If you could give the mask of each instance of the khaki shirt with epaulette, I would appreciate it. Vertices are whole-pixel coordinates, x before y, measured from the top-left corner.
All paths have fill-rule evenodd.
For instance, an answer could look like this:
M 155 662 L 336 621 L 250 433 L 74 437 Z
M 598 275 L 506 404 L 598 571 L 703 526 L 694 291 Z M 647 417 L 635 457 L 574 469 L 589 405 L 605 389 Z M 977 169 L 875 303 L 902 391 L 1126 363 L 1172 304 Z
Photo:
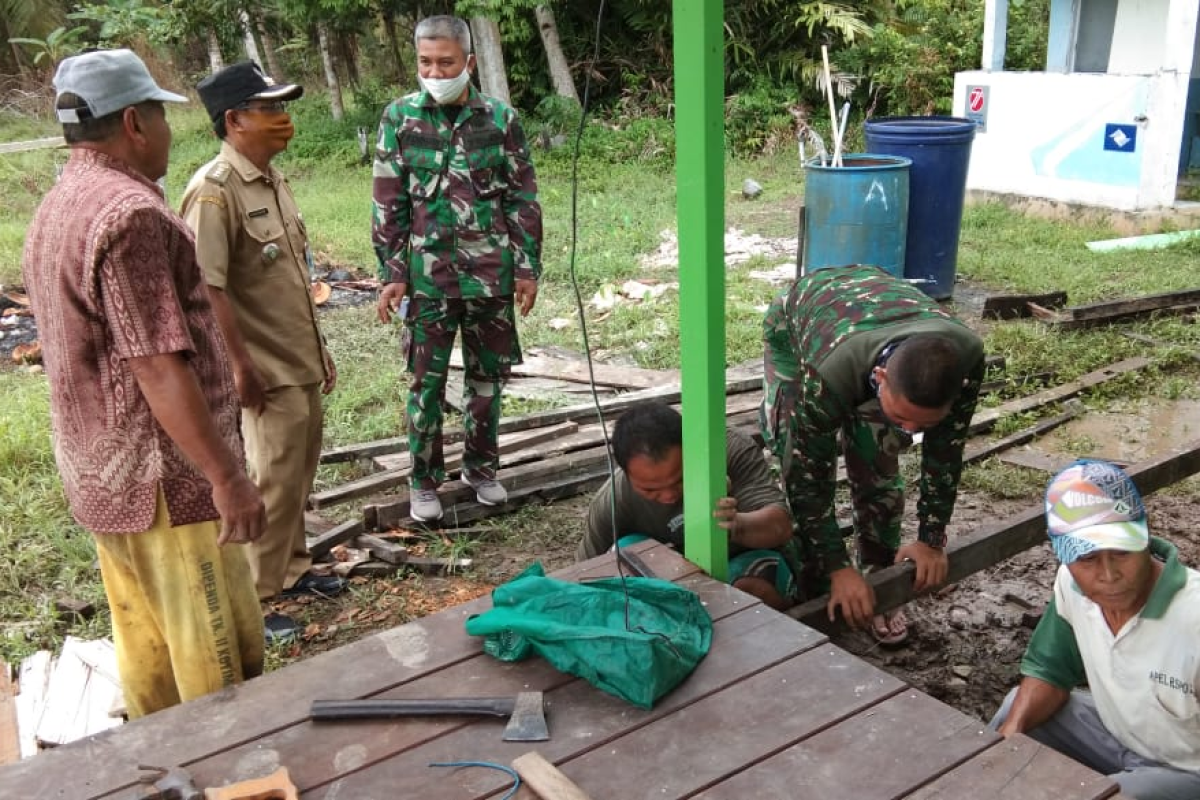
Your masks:
M 186 187 L 181 212 L 195 235 L 197 257 L 208 285 L 224 290 L 236 315 L 238 327 L 250 356 L 268 388 L 313 384 L 325 378 L 321 336 L 311 295 L 306 230 L 291 190 L 283 176 L 272 167 L 266 175 L 225 141 L 217 158 L 200 168 Z

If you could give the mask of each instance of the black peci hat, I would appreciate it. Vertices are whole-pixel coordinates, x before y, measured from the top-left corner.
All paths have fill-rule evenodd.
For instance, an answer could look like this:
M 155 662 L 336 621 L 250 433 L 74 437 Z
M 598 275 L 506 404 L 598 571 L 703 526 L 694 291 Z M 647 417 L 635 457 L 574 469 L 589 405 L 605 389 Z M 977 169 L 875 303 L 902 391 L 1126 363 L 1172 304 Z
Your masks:
M 258 64 L 252 61 L 245 61 L 227 67 L 205 78 L 197 86 L 197 91 L 212 121 L 216 123 L 223 119 L 225 112 L 251 100 L 295 100 L 303 95 L 304 88 L 295 84 L 277 84 L 268 76 L 264 74 Z

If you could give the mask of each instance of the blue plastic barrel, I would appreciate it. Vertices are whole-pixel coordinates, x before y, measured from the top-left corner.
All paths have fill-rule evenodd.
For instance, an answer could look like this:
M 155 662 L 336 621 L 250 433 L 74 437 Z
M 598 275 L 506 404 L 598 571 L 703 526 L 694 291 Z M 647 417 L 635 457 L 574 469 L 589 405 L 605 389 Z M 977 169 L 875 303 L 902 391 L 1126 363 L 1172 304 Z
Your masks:
M 909 196 L 909 158 L 867 154 L 844 155 L 842 167 L 822 166 L 816 159 L 805 164 L 805 236 L 803 246 L 803 270 L 806 274 L 818 269 L 856 264 L 873 264 L 896 276 L 903 275 Z
M 956 272 L 957 254 L 971 146 L 977 125 L 969 119 L 943 116 L 885 118 L 867 121 L 864 126 L 867 148 L 871 152 L 905 157 L 911 160 L 909 209 L 904 277 L 916 281 L 918 286 L 935 299 L 945 299 L 952 296 Z

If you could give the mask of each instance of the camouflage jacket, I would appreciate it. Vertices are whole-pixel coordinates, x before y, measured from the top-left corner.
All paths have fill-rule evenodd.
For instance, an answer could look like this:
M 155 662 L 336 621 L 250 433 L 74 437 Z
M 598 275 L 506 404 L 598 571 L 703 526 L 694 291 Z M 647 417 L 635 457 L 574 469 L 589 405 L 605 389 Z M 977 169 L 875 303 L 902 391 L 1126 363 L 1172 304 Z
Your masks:
M 407 283 L 409 295 L 436 298 L 475 298 L 512 295 L 516 279 L 537 279 L 541 271 L 542 223 L 535 174 L 526 140 L 514 110 L 502 102 L 472 89 L 452 122 L 426 92 L 412 93 L 391 103 L 384 112 L 379 128 L 374 166 L 372 235 L 381 281 Z
M 868 379 L 882 349 L 890 342 L 919 333 L 935 333 L 949 337 L 961 350 L 966 381 L 948 416 L 937 426 L 924 432 L 918 509 L 919 541 L 938 547 L 946 545 L 945 530 L 954 508 L 968 426 L 975 408 L 984 370 L 983 342 L 976 334 L 919 290 L 874 267 L 858 266 L 820 270 L 793 283 L 774 300 L 764 321 L 765 359 L 764 398 L 760 416 L 765 438 L 784 465 L 790 505 L 799 530 L 812 538 L 827 573 L 850 564 L 835 518 L 834 505 L 839 429 L 856 416 L 858 407 L 873 399 Z

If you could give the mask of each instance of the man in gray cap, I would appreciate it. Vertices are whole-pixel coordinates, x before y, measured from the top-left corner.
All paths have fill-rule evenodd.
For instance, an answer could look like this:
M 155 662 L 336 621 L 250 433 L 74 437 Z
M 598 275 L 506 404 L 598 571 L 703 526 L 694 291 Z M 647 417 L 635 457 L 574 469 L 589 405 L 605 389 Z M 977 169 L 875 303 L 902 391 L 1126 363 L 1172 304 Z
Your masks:
M 1200 573 L 1181 564 L 1175 546 L 1149 534 L 1146 510 L 1134 484 L 1120 468 L 1103 461 L 1078 461 L 1060 472 L 1050 483 L 1045 500 L 1049 540 L 1060 563 L 1052 598 L 1032 637 L 1020 667 L 1022 682 L 1007 698 L 990 725 L 1006 736 L 1023 733 L 1116 780 L 1123 795 L 1140 800 L 1193 800 L 1200 797 L 1200 599 Z
M 93 535 L 109 604 L 122 687 L 130 717 L 138 717 L 261 674 L 264 635 L 244 547 L 228 546 L 255 541 L 266 525 L 260 492 L 245 474 L 238 437 L 236 393 L 226 354 L 186 225 L 168 207 L 156 182 L 166 173 L 171 134 L 163 103 L 187 100 L 158 86 L 140 59 L 130 50 L 96 51 L 63 60 L 55 76 L 56 108 L 71 155 L 59 182 L 47 193 L 27 232 L 22 271 L 42 336 L 56 458 L 72 514 Z
M 344 579 L 313 574 L 306 542 L 303 515 L 318 463 L 322 437 L 322 394 L 333 390 L 337 375 L 317 323 L 310 287 L 311 256 L 305 226 L 286 178 L 270 164 L 287 146 L 295 131 L 284 104 L 304 93 L 299 85 L 273 83 L 253 61 L 234 64 L 202 80 L 197 88 L 222 144 L 219 156 L 195 172 L 184 193 L 182 213 L 195 234 L 197 256 L 209 288 L 209 295 L 228 348 L 242 410 L 242 430 L 250 475 L 262 491 L 268 514 L 267 531 L 250 547 L 251 565 L 260 599 L 303 593 L 331 596 L 345 589 Z M 264 619 L 268 641 L 293 639 L 299 628 L 291 618 L 273 611 Z

